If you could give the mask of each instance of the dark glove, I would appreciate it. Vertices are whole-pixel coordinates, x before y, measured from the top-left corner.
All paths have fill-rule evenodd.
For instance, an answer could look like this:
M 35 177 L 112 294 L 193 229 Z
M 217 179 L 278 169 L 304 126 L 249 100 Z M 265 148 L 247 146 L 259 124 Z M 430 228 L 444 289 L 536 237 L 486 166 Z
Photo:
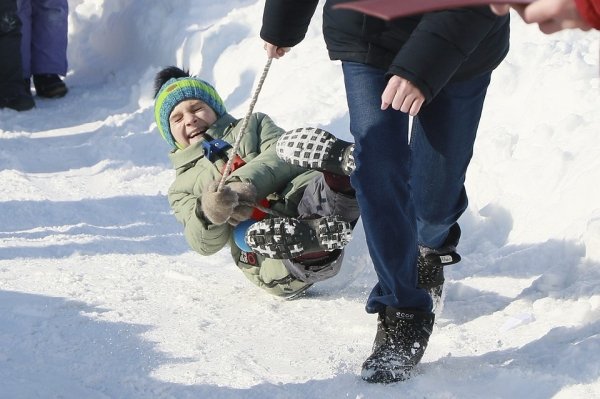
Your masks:
M 257 191 L 255 186 L 249 182 L 234 182 L 226 184 L 226 187 L 228 187 L 234 192 L 238 194 L 238 204 L 234 209 L 228 221 L 227 221 L 231 226 L 236 226 L 241 222 L 250 218 L 253 212 L 256 201 Z
M 220 182 L 216 181 L 210 184 L 200 198 L 201 204 L 201 209 L 205 217 L 212 223 L 216 225 L 221 225 L 227 222 L 238 205 L 238 193 L 232 190 L 229 186 L 225 185 L 223 186 L 221 191 L 217 191 L 219 183 Z

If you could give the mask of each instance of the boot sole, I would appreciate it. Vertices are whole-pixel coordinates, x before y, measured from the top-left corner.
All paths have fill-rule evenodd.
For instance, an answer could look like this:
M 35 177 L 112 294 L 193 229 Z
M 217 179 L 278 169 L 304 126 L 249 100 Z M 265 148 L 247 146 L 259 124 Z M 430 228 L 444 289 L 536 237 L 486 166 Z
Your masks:
M 68 88 L 64 86 L 60 87 L 58 87 L 53 89 L 36 91 L 36 95 L 39 97 L 46 98 L 61 98 L 65 96 L 68 92 Z
M 338 139 L 332 134 L 324 130 L 317 128 L 307 127 L 309 128 L 300 128 L 287 132 L 279 138 L 276 147 L 276 154 L 282 159 L 291 164 L 305 168 L 329 172 L 341 175 L 350 175 L 355 169 L 355 163 L 353 154 L 354 144 Z
M 410 369 L 408 370 L 401 369 L 397 370 L 367 370 L 363 369 L 361 372 L 361 378 L 366 382 L 370 383 L 387 384 L 404 381 L 410 378 L 412 373 Z
M 255 223 L 247 230 L 245 238 L 246 242 L 254 252 L 272 259 L 292 259 L 307 253 L 321 251 L 331 251 L 344 248 L 351 239 L 351 228 L 350 224 L 334 216 L 311 220 L 300 220 L 292 218 L 277 218 L 265 219 Z

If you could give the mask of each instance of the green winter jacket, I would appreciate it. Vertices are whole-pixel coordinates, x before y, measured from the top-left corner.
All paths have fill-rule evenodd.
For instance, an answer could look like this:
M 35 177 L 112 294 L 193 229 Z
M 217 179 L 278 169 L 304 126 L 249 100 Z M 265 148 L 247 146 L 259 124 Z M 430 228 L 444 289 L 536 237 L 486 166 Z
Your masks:
M 280 296 L 290 296 L 306 288 L 307 284 L 292 277 L 280 260 L 265 258 L 257 254 L 241 251 L 233 241 L 233 228 L 229 224 L 214 225 L 203 216 L 199 208 L 202 193 L 211 182 L 220 181 L 227 159 L 222 157 L 211 162 L 205 155 L 202 143 L 197 142 L 182 150 L 175 150 L 169 155 L 177 176 L 169 189 L 168 199 L 175 216 L 184 225 L 184 236 L 191 248 L 202 255 L 213 255 L 229 243 L 232 256 L 237 265 L 252 282 L 272 294 Z M 236 169 L 228 175 L 226 182 L 241 181 L 253 183 L 257 190 L 257 199 L 268 198 L 270 207 L 280 215 L 297 216 L 297 207 L 306 186 L 319 172 L 309 171 L 289 164 L 276 157 L 275 148 L 276 141 L 284 132 L 266 114 L 254 113 L 250 118 L 238 150 L 238 155 L 245 161 L 245 165 Z M 226 114 L 219 118 L 205 133 L 214 139 L 222 139 L 233 146 L 240 132 L 242 122 Z M 227 152 L 228 157 L 233 156 L 231 147 Z

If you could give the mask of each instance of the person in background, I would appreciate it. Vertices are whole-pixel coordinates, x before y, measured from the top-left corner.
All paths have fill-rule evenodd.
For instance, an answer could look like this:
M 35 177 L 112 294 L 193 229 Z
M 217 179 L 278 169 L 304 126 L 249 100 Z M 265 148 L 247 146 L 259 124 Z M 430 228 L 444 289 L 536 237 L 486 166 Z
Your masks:
M 8 108 L 20 111 L 28 110 L 34 107 L 35 103 L 30 92 L 23 84 L 23 72 L 20 45 L 21 47 L 21 33 L 20 31 L 21 23 L 18 17 L 16 0 L 2 0 L 0 3 L 0 108 Z
M 456 251 L 461 232 L 457 221 L 468 205 L 464 184 L 491 74 L 507 54 L 509 43 L 509 18 L 494 15 L 487 6 L 443 10 L 397 19 L 389 22 L 353 11 L 334 9 L 335 5 L 348 0 L 327 0 L 324 5 L 323 32 L 330 58 L 341 61 L 350 116 L 350 128 L 355 144 L 354 156 L 356 167 L 350 178 L 360 206 L 368 248 L 378 279 L 367 301 L 366 312 L 379 315 L 372 354 L 363 362 L 361 377 L 368 382 L 388 383 L 407 379 L 424 354 L 434 325 L 432 294 L 440 293 L 444 280 L 443 266 L 458 262 L 460 258 Z M 268 57 L 278 58 L 304 38 L 318 0 L 265 0 L 261 34 Z M 409 133 L 409 116 L 413 116 L 412 129 Z
M 227 113 L 224 103 L 215 89 L 206 82 L 174 66 L 162 69 L 155 77 L 155 119 L 160 133 L 171 148 L 169 156 L 175 170 L 175 179 L 168 190 L 168 200 L 176 218 L 184 227 L 184 236 L 192 249 L 202 255 L 212 255 L 229 245 L 234 262 L 251 282 L 273 295 L 292 299 L 315 283 L 336 276 L 343 262 L 343 248 L 349 242 L 352 229 L 359 217 L 358 205 L 346 171 L 352 169 L 352 145 L 340 140 L 334 153 L 328 152 L 330 161 L 322 157 L 313 166 L 323 173 L 290 163 L 281 158 L 308 151 L 305 149 L 290 149 L 287 138 L 309 135 L 330 143 L 337 140 L 330 134 L 320 129 L 302 128 L 285 133 L 265 114 L 253 113 L 242 133 L 243 122 Z M 234 152 L 233 146 L 239 138 L 239 149 Z M 226 165 L 231 162 L 231 170 L 226 173 Z M 225 174 L 224 184 L 219 187 Z
M 66 76 L 68 66 L 67 57 L 68 29 L 68 0 L 18 0 L 18 13 L 22 23 L 22 38 L 21 51 L 23 67 L 23 77 L 27 90 L 30 90 L 32 77 L 37 96 L 47 98 L 63 97 L 69 91 L 60 76 Z
M 578 28 L 586 31 L 593 28 L 600 31 L 600 0 L 536 0 L 529 4 L 493 4 L 490 6 L 493 12 L 499 15 L 504 15 L 508 13 L 511 8 L 515 9 L 524 21 L 529 24 L 537 23 L 540 29 L 543 33 L 550 34 L 566 29 L 573 29 Z

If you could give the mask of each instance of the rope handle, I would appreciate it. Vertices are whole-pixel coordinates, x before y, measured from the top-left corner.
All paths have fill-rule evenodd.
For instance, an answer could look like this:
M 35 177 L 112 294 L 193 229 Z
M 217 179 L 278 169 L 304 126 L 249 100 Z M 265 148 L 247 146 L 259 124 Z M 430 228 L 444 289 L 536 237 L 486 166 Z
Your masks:
M 223 172 L 223 174 L 218 186 L 217 191 L 221 191 L 225 183 L 227 177 L 231 171 L 232 165 L 233 160 L 238 152 L 241 140 L 246 130 L 247 125 L 256 103 L 263 84 L 265 80 L 270 67 L 272 62 L 272 57 L 268 58 L 268 59 L 258 83 L 257 87 L 252 98 L 248 111 L 243 121 L 240 129 L 240 133 L 234 144 L 232 151 L 233 155 L 228 161 Z

